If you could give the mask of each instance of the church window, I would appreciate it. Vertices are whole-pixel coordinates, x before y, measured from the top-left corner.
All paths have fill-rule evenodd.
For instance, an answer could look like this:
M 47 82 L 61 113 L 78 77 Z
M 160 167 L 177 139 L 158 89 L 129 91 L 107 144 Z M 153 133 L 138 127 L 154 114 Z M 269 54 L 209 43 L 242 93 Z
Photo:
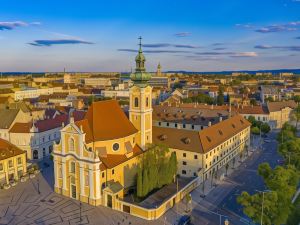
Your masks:
M 71 162 L 70 165 L 70 169 L 71 171 L 69 172 L 74 173 L 75 173 L 75 162 Z
M 134 100 L 134 105 L 135 107 L 139 107 L 139 101 L 137 97 L 135 97 Z
M 113 146 L 113 150 L 115 151 L 119 150 L 119 144 L 118 143 L 114 143 Z
M 69 151 L 74 151 L 75 149 L 75 143 L 73 138 L 70 138 L 69 141 Z

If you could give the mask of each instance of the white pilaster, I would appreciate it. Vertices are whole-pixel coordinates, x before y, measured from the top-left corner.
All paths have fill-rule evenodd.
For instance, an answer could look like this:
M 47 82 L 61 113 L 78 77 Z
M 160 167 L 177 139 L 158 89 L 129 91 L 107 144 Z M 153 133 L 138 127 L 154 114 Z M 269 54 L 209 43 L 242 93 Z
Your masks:
M 89 165 L 89 180 L 90 194 L 90 198 L 95 199 L 95 195 L 94 184 L 94 176 L 93 165 Z
M 58 164 L 57 160 L 54 160 L 54 185 L 57 189 L 59 187 L 58 174 L 57 167 L 58 169 Z
M 85 188 L 85 182 L 84 184 L 85 180 L 84 165 L 84 163 L 83 162 L 79 162 L 80 168 L 80 195 L 85 196 L 85 191 L 84 186 Z
M 63 189 L 65 190 L 69 189 L 67 187 L 67 180 L 68 180 L 66 168 L 66 159 L 64 158 L 62 158 L 62 177 Z

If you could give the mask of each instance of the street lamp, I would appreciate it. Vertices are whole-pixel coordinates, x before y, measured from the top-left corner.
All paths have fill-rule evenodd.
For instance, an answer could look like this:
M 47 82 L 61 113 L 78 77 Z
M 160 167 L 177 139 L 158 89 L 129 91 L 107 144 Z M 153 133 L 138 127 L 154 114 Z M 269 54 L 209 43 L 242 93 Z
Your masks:
M 261 218 L 261 223 L 260 224 L 262 225 L 263 224 L 263 220 L 264 208 L 264 194 L 267 193 L 272 192 L 269 190 L 262 191 L 256 190 L 257 192 L 262 193 L 263 198 L 262 199 L 262 203 Z
M 40 195 L 41 194 L 40 189 L 39 177 L 37 178 L 37 182 L 38 194 Z

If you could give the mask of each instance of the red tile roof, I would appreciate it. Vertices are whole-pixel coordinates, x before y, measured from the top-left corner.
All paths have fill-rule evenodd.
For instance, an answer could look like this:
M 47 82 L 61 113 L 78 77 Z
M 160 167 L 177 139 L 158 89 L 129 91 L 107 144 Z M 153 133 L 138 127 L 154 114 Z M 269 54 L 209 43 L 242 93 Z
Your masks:
M 106 101 L 93 102 L 83 120 L 76 122 L 76 124 L 79 128 L 81 125 L 83 130 L 86 134 L 86 142 L 96 141 L 100 141 L 116 139 L 128 136 L 137 133 L 137 129 L 133 125 L 126 116 L 116 100 L 110 100 Z

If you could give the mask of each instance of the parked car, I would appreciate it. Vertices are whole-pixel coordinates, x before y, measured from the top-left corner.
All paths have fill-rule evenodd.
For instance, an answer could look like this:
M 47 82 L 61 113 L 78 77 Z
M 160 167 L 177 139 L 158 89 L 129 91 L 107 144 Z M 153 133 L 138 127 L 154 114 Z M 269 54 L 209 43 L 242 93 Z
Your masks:
M 191 224 L 191 217 L 189 215 L 186 215 L 182 216 L 179 220 L 178 225 L 187 225 Z
M 284 159 L 281 159 L 277 160 L 277 161 L 279 165 L 284 165 L 285 164 L 285 160 Z

